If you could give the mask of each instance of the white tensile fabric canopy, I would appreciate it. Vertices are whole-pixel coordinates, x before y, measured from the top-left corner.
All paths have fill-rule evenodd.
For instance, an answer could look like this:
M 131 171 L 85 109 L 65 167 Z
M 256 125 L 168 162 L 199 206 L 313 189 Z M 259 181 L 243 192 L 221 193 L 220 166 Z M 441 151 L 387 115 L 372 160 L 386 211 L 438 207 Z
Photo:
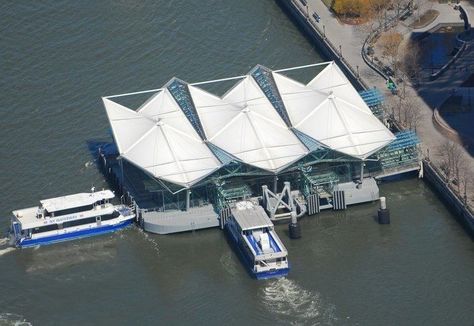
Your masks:
M 291 130 L 290 131 L 286 125 L 272 105 L 251 76 L 247 76 L 224 95 L 222 99 L 193 86 L 189 86 L 197 112 L 205 130 L 208 141 L 221 148 L 244 162 L 258 167 L 268 171 L 276 172 L 306 155 L 308 151 Z
M 268 97 L 251 73 L 244 77 L 221 98 L 195 86 L 183 83 L 184 87 L 180 91 L 187 92 L 190 104 L 193 108 L 181 108 L 167 87 L 155 94 L 136 111 L 127 108 L 107 98 L 103 99 L 106 110 L 120 155 L 157 178 L 186 187 L 190 187 L 218 169 L 223 165 L 212 151 L 208 143 L 226 152 L 237 160 L 273 173 L 279 172 L 309 153 L 292 128 L 310 137 L 328 148 L 362 160 L 390 143 L 395 137 L 375 116 L 335 63 L 331 63 L 306 85 L 275 72 L 269 73 L 277 90 L 273 100 L 280 97 L 291 125 L 286 124 Z M 195 116 L 192 124 L 187 117 Z M 196 132 L 195 127 L 202 131 Z
M 377 119 L 352 85 L 335 63 L 331 63 L 312 80 L 306 85 L 300 83 L 280 74 L 274 72 L 273 76 L 281 95 L 293 127 L 309 136 L 331 149 L 359 159 L 365 159 L 394 140 L 395 136 Z
M 168 91 L 164 90 L 150 100 L 136 112 L 105 98 L 104 103 L 112 128 L 115 140 L 121 156 L 156 177 L 167 181 L 187 187 L 216 170 L 222 165 L 200 138 L 177 105 L 172 99 Z

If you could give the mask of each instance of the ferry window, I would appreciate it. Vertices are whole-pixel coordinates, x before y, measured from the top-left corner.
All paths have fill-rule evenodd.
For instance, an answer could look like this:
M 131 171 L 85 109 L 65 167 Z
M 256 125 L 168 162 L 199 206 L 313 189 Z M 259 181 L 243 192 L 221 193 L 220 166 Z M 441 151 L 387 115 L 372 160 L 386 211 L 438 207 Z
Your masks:
M 104 221 L 116 218 L 120 215 L 119 213 L 115 211 L 114 213 L 105 215 L 102 216 L 101 220 Z
M 34 228 L 32 229 L 32 233 L 40 233 L 50 231 L 57 230 L 58 228 L 59 227 L 55 224 L 50 224 L 52 225 L 48 225 L 40 227 Z
M 54 212 L 51 213 L 51 214 L 53 218 L 54 214 L 57 216 L 59 216 L 71 214 L 88 210 L 92 210 L 93 209 L 93 205 L 85 205 L 87 206 L 76 207 L 69 209 L 61 210 Z
M 81 225 L 93 223 L 96 223 L 96 217 L 92 217 L 90 218 L 89 218 L 64 222 L 63 225 L 64 228 Z

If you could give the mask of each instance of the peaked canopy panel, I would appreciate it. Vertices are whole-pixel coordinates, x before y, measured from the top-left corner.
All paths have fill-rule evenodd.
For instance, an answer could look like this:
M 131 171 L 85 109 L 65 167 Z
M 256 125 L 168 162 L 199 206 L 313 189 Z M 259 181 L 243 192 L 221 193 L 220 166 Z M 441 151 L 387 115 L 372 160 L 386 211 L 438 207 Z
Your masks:
M 307 149 L 287 126 L 256 82 L 251 76 L 247 76 L 224 95 L 223 100 L 240 110 L 239 114 L 230 120 L 224 120 L 221 128 L 210 141 L 245 162 L 263 169 L 274 172 L 278 171 L 307 154 Z
M 106 110 L 107 115 L 111 125 L 115 141 L 120 153 L 124 152 L 137 141 L 145 133 L 154 126 L 154 122 L 136 112 L 108 99 L 103 98 L 103 102 Z
M 319 150 L 323 147 L 360 159 L 366 158 L 392 141 L 395 137 L 373 114 L 358 93 L 335 63 L 331 63 L 306 85 L 261 66 L 254 69 L 221 97 L 174 78 L 159 92 L 154 95 L 135 112 L 106 98 L 103 99 L 106 110 L 120 154 L 129 161 L 156 177 L 175 184 L 189 187 L 220 168 L 222 163 L 238 160 L 261 169 L 276 173 L 305 156 L 312 150 Z
M 143 169 L 155 177 L 186 187 L 190 187 L 204 177 L 218 169 L 222 165 L 208 147 L 201 139 L 180 111 L 175 108 L 165 90 L 150 99 L 136 112 L 107 99 L 104 99 L 104 103 L 120 153 L 124 158 Z
M 395 138 L 393 134 L 374 116 L 370 113 L 363 112 L 357 107 L 339 98 L 334 95 L 330 95 L 327 100 L 316 106 L 308 116 L 295 126 L 300 131 L 310 136 L 332 149 L 359 159 L 365 159 L 379 149 L 385 146 Z
M 241 108 L 227 103 L 220 98 L 206 91 L 194 86 L 189 85 L 189 91 L 193 98 L 194 104 L 204 129 L 207 139 L 213 138 L 219 130 L 221 130 L 223 126 L 237 116 L 241 112 Z
M 156 177 L 181 185 L 187 186 L 216 170 L 219 166 L 215 158 L 207 147 L 198 139 L 185 135 L 164 123 L 153 127 L 139 142 L 123 155 L 126 159 L 143 168 Z
M 278 171 L 307 154 L 307 150 L 294 134 L 284 126 L 279 125 L 252 111 L 247 108 L 242 111 L 239 115 L 226 124 L 214 138 L 210 139 L 212 143 L 238 158 L 244 162 L 272 172 Z
M 318 91 L 285 76 L 274 72 L 273 75 L 275 81 L 278 87 L 286 109 L 292 124 L 294 126 L 301 122 L 308 114 L 310 114 L 317 104 L 325 101 L 328 96 L 328 94 Z
M 223 96 L 223 100 L 236 106 L 242 108 L 240 109 L 248 108 L 264 117 L 281 125 L 286 126 L 284 122 L 280 116 L 256 82 L 251 76 L 246 76 Z
M 194 128 L 190 123 L 173 97 L 167 89 L 164 90 L 153 96 L 138 109 L 138 111 L 141 115 L 149 118 L 155 122 L 161 121 L 174 128 L 194 137 L 199 138 L 199 136 Z
M 370 109 L 360 95 L 337 65 L 333 62 L 326 67 L 312 80 L 308 84 L 309 88 L 324 92 L 328 94 L 331 93 L 342 99 L 352 103 L 360 109 L 369 113 L 371 112 Z

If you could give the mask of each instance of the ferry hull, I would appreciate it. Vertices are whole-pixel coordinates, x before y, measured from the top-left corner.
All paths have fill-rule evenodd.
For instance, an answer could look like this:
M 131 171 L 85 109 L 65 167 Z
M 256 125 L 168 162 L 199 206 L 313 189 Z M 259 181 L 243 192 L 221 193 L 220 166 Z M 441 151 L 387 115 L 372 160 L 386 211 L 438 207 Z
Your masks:
M 288 275 L 290 268 L 275 269 L 275 270 L 256 273 L 253 269 L 253 259 L 246 254 L 242 249 L 243 244 L 242 244 L 240 239 L 234 235 L 228 224 L 225 226 L 225 231 L 229 240 L 234 248 L 250 276 L 258 280 L 261 280 L 273 278 L 283 277 Z
M 278 269 L 274 271 L 270 271 L 258 273 L 253 273 L 255 278 L 259 280 L 274 278 L 283 277 L 288 275 L 289 271 L 290 268 L 285 268 L 283 269 Z
M 89 237 L 99 235 L 110 233 L 124 228 L 128 226 L 132 223 L 133 219 L 129 219 L 114 225 L 107 225 L 99 227 L 57 235 L 45 237 L 34 239 L 27 239 L 19 241 L 16 246 L 19 248 L 25 248 L 32 247 L 40 245 L 47 245 L 67 241 L 80 239 Z

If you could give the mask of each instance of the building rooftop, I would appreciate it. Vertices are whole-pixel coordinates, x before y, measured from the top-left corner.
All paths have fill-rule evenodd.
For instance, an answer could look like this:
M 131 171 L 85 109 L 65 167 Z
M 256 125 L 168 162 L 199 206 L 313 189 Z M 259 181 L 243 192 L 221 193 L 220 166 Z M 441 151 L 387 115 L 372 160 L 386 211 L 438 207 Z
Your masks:
M 334 62 L 330 63 L 306 85 L 287 77 L 283 74 L 258 65 L 246 75 L 238 77 L 239 81 L 221 97 L 210 93 L 197 86 L 203 83 L 189 84 L 174 77 L 136 111 L 127 108 L 106 97 L 103 101 L 120 155 L 154 177 L 185 187 L 190 187 L 233 160 L 273 173 L 278 173 L 304 157 L 320 146 L 363 160 L 391 142 L 395 137 L 374 115 L 356 90 Z

